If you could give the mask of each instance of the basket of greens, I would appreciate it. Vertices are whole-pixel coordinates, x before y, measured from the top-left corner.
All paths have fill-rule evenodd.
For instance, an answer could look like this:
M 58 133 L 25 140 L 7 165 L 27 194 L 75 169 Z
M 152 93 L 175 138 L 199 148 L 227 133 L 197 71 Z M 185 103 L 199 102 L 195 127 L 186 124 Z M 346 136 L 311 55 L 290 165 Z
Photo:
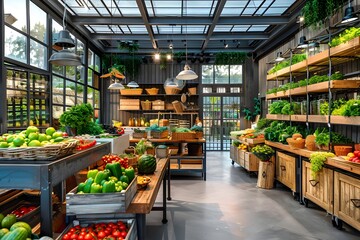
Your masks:
M 266 145 L 258 145 L 251 149 L 251 152 L 255 154 L 254 155 L 258 157 L 261 161 L 266 162 L 270 160 L 271 158 L 275 153 L 275 152 L 270 146 Z
M 168 129 L 167 127 L 160 127 L 156 124 L 154 124 L 149 127 L 145 129 L 148 131 L 151 131 L 151 134 L 152 138 L 159 139 L 167 138 L 169 134 Z
M 196 133 L 187 128 L 178 127 L 180 128 L 176 128 L 172 129 L 172 140 L 180 140 L 191 139 L 195 139 L 196 137 Z
M 195 132 L 195 138 L 200 139 L 204 138 L 203 137 L 203 128 L 197 125 L 195 125 L 189 129 L 194 132 Z

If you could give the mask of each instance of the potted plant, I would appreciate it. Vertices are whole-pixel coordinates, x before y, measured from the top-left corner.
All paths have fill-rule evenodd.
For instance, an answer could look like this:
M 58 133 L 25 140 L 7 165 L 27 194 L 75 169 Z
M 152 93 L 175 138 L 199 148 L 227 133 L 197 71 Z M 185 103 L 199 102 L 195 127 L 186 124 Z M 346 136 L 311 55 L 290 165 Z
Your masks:
M 84 103 L 79 105 L 75 105 L 61 115 L 59 120 L 61 125 L 67 129 L 69 135 L 84 134 L 92 134 L 96 135 L 102 132 L 102 128 L 92 120 L 94 116 L 94 111 L 90 103 Z
M 257 187 L 266 189 L 270 189 L 273 188 L 274 182 L 275 169 L 275 165 L 271 160 L 275 152 L 270 146 L 264 145 L 257 145 L 257 146 L 251 149 L 251 152 L 260 159 L 259 166 L 258 176 Z
M 274 156 L 275 152 L 270 146 L 266 145 L 258 145 L 251 149 L 251 152 L 256 156 L 262 161 L 265 162 L 269 162 L 272 156 Z

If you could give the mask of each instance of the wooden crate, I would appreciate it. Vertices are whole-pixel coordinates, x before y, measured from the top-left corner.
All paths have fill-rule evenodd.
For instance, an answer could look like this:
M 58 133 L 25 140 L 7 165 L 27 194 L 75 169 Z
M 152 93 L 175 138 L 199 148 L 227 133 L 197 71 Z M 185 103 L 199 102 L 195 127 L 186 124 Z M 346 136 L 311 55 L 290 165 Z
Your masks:
M 156 100 L 152 102 L 152 109 L 155 110 L 165 110 L 165 102 L 161 100 Z
M 238 150 L 238 154 L 239 164 L 240 166 L 245 168 L 245 155 L 247 151 L 239 149 Z
M 317 179 L 313 179 L 311 175 L 311 163 L 303 161 L 302 186 L 303 196 L 319 206 L 328 212 L 328 213 L 333 214 L 333 178 L 334 174 L 333 170 L 326 168 L 320 170 L 317 175 Z
M 256 139 L 246 138 L 246 142 L 250 144 L 255 144 L 253 145 L 258 144 L 265 143 L 265 139 L 264 138 L 260 139 Z
M 118 213 L 124 213 L 131 202 L 136 193 L 137 189 L 137 178 L 135 177 L 133 181 L 129 185 L 127 189 L 123 192 L 109 193 L 102 193 L 92 194 L 88 193 L 84 194 L 76 194 L 77 187 L 70 191 L 66 196 L 66 215 L 82 215 L 95 214 Z
M 237 148 L 233 145 L 231 145 L 230 148 L 230 159 L 234 161 L 234 152 L 236 149 Z
M 180 140 L 195 139 L 196 135 L 196 133 L 194 132 L 172 132 L 172 140 Z
M 335 216 L 344 221 L 350 225 L 358 230 L 360 230 L 360 186 L 360 180 L 340 173 L 335 171 L 334 176 L 334 216 Z
M 140 99 L 120 99 L 120 110 L 140 110 Z
M 143 91 L 143 89 L 139 89 L 138 88 L 134 89 L 121 89 L 120 91 L 121 95 L 141 95 Z
M 83 219 L 79 220 L 74 220 L 74 222 L 70 223 L 65 229 L 56 239 L 57 240 L 62 240 L 64 235 L 73 227 L 76 225 L 74 223 L 78 224 L 82 227 L 86 227 L 92 224 L 101 223 L 108 223 L 113 222 L 116 224 L 117 221 L 121 221 L 125 222 L 129 230 L 125 239 L 123 240 L 134 240 L 138 239 L 137 232 L 137 228 L 135 219 L 95 219 L 97 220 L 91 219 Z
M 296 158 L 290 155 L 281 152 L 277 152 L 276 157 L 276 179 L 288 187 L 294 192 L 296 192 Z
M 160 132 L 151 131 L 151 134 L 152 138 L 157 139 L 162 139 L 167 138 L 169 134 L 168 130 L 164 130 L 166 131 Z
M 251 171 L 256 171 L 256 173 L 259 169 L 259 163 L 260 159 L 256 157 L 253 153 L 249 152 L 245 152 L 244 167 L 246 170 Z

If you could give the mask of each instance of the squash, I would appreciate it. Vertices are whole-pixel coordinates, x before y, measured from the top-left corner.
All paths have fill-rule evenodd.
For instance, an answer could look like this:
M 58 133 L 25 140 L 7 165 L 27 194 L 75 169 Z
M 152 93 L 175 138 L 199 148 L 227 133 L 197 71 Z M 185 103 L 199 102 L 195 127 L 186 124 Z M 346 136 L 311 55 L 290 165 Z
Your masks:
M 9 232 L 0 240 L 26 240 L 28 236 L 28 230 L 26 228 L 22 227 L 19 227 Z
M 11 231 L 15 230 L 16 228 L 21 227 L 25 228 L 28 232 L 28 237 L 31 237 L 32 232 L 32 228 L 31 227 L 28 223 L 19 221 L 19 222 L 14 223 L 11 227 L 10 230 Z

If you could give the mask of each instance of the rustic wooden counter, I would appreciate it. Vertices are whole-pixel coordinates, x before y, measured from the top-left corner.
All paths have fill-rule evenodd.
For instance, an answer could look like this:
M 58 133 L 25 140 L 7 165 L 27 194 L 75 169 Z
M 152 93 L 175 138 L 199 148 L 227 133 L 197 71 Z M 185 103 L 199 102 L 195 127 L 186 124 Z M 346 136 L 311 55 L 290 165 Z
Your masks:
M 168 157 L 163 159 L 159 159 L 156 170 L 153 175 L 147 175 L 151 178 L 151 182 L 148 185 L 146 189 L 138 190 L 129 206 L 126 211 L 126 213 L 136 214 L 138 235 L 138 239 L 141 240 L 146 239 L 145 233 L 146 219 L 146 214 L 149 214 L 151 210 L 163 210 L 163 218 L 162 222 L 165 223 L 167 222 L 166 215 L 166 171 L 168 171 L 167 174 L 169 182 L 168 183 L 168 198 L 170 201 L 170 186 L 169 161 Z M 159 191 L 162 180 L 163 182 L 163 206 L 159 208 L 154 207 L 154 204 Z

